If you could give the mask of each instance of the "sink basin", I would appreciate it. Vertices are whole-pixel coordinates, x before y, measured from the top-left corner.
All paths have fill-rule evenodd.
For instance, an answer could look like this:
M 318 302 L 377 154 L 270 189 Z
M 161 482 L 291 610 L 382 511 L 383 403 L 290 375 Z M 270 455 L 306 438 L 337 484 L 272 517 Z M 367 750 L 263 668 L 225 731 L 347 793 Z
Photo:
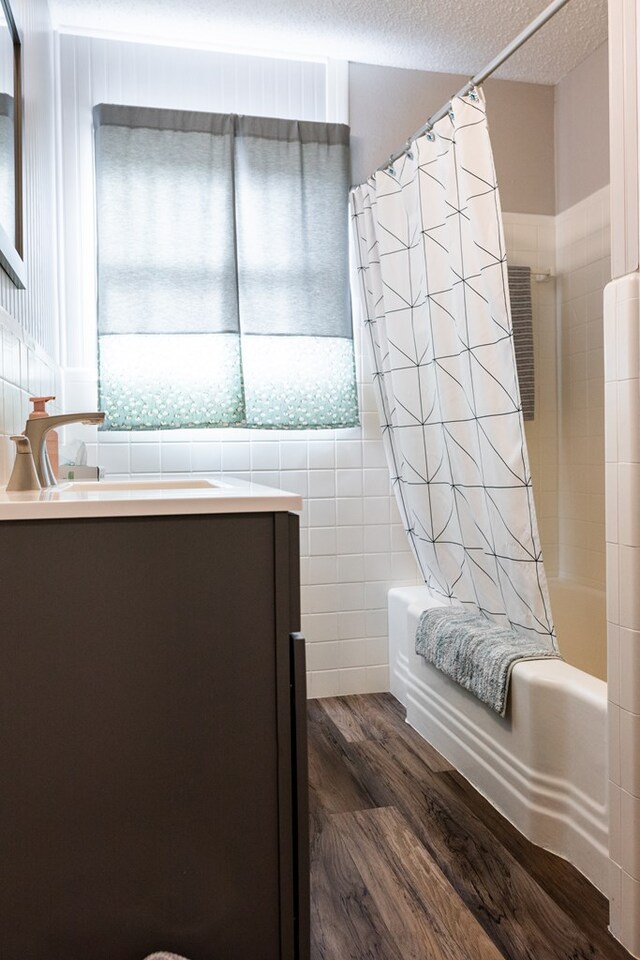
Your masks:
M 161 491 L 184 490 L 199 490 L 215 488 L 219 488 L 221 485 L 205 479 L 188 479 L 160 480 L 129 480 L 107 481 L 91 481 L 85 482 L 73 481 L 63 484 L 66 491 L 93 493 L 125 491 Z

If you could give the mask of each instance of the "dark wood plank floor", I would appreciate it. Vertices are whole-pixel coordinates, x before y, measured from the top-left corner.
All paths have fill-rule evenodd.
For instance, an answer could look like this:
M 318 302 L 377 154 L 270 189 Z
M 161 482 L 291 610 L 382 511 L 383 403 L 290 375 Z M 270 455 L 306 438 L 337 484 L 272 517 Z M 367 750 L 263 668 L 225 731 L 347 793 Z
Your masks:
M 309 706 L 312 926 L 312 960 L 590 960 L 629 960 L 630 955 L 607 932 L 608 903 L 603 896 L 566 862 L 531 844 L 483 799 L 435 750 L 405 724 L 403 707 L 388 694 L 310 701 Z

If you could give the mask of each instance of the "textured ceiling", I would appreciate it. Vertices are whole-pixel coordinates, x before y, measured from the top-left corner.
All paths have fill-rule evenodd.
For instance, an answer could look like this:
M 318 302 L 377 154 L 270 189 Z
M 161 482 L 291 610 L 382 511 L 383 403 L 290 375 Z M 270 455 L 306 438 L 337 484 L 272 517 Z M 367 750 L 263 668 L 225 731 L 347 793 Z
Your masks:
M 48 0 L 57 27 L 104 32 L 210 45 L 317 55 L 399 67 L 467 74 L 476 73 L 547 5 L 547 0 L 98 0 Z M 607 38 L 607 0 L 571 0 L 567 5 L 496 74 L 504 78 L 554 84 Z

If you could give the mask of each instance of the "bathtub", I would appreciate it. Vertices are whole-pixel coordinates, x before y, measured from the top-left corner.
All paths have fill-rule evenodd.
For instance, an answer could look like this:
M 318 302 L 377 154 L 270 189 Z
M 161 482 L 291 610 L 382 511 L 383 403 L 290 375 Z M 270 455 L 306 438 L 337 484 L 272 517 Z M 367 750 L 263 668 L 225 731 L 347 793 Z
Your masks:
M 545 660 L 521 662 L 513 668 L 507 717 L 503 719 L 414 652 L 415 631 L 422 610 L 442 604 L 425 586 L 392 589 L 389 593 L 390 690 L 407 707 L 407 722 L 437 749 L 482 794 L 531 841 L 572 862 L 601 892 L 608 894 L 607 734 L 607 682 L 565 661 Z M 576 652 L 581 628 L 588 638 L 597 610 L 604 606 L 598 592 L 560 582 L 550 584 L 554 611 L 557 604 L 561 623 L 571 610 L 582 612 L 589 601 L 589 614 L 564 646 L 559 632 L 561 650 L 567 658 Z M 597 661 L 594 644 L 588 643 L 591 661 Z

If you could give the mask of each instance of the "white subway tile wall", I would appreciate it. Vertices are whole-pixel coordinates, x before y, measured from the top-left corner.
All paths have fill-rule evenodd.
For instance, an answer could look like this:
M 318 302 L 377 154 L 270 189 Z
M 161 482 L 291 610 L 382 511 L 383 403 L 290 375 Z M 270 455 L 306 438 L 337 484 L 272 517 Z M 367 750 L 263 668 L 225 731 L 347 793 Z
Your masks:
M 640 393 L 640 346 L 638 335 L 640 320 L 640 276 L 636 273 L 614 281 L 605 288 L 604 342 L 607 407 L 605 428 L 607 537 L 606 552 L 608 643 L 610 855 L 611 931 L 635 952 L 640 941 L 640 924 L 637 919 L 640 893 L 640 717 L 640 547 L 638 504 L 640 500 L 640 454 L 638 409 Z

